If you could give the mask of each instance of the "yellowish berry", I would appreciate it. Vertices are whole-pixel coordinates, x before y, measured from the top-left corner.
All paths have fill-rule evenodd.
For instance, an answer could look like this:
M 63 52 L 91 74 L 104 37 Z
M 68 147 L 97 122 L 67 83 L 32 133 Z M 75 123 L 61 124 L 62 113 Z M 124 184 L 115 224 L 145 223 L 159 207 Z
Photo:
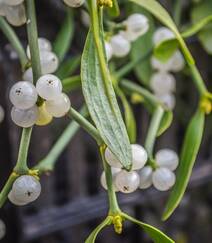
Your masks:
M 212 110 L 212 104 L 211 100 L 206 97 L 203 97 L 200 102 L 200 107 L 205 113 L 206 114 L 210 114 Z
M 115 215 L 113 218 L 113 222 L 115 231 L 117 234 L 121 234 L 122 232 L 123 227 L 122 226 L 123 219 L 122 218 L 120 215 Z
M 137 93 L 133 93 L 131 96 L 131 102 L 134 104 L 138 104 L 143 102 L 144 100 L 144 99 L 141 95 Z
M 98 0 L 98 5 L 101 7 L 113 7 L 113 1 L 111 0 Z
M 45 106 L 45 102 L 41 105 L 43 106 L 38 107 L 38 118 L 36 122 L 36 125 L 40 126 L 44 126 L 48 124 L 52 121 L 53 117 L 47 112 Z

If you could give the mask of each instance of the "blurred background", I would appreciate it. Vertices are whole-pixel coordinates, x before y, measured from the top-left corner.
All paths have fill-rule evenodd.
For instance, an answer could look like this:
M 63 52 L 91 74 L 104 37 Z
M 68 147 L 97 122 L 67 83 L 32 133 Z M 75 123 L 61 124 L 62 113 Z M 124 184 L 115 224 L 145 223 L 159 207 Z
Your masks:
M 100 184 L 100 176 L 102 172 L 102 167 L 96 144 L 91 137 L 81 129 L 75 136 L 58 160 L 54 172 L 41 178 L 42 188 L 42 194 L 37 201 L 26 207 L 16 207 L 8 202 L 0 211 L 0 218 L 6 223 L 6 235 L 0 242 L 5 243 L 78 243 L 83 242 L 95 226 L 105 217 L 108 207 L 106 193 Z M 211 115 L 207 120 L 202 145 L 188 189 L 179 207 L 168 221 L 164 222 L 160 220 L 168 194 L 151 189 L 144 191 L 139 190 L 129 195 L 118 195 L 121 208 L 125 211 L 143 221 L 158 227 L 170 236 L 180 243 L 197 243 L 201 242 L 210 243 L 212 235 L 212 121 Z M 17 157 L 21 129 L 13 124 L 10 117 L 11 105 L 8 98 L 8 92 L 13 83 L 21 79 L 21 71 L 17 56 L 5 37 L 0 31 L 0 105 L 4 108 L 5 118 L 0 125 L 0 184 L 2 188 L 12 169 Z M 174 113 L 174 120 L 169 130 L 157 141 L 156 150 L 167 147 L 179 152 L 181 147 L 184 133 L 188 122 L 196 107 L 198 95 L 196 89 L 188 76 L 180 73 L 176 75 L 177 81 L 177 104 Z M 30 165 L 34 165 L 44 157 L 70 121 L 66 118 L 56 120 L 47 127 L 34 127 L 28 160 Z M 62 24 L 65 14 L 63 1 L 36 0 L 39 36 L 47 38 L 53 42 Z M 123 234 L 119 235 L 115 234 L 112 227 L 105 229 L 98 237 L 97 243 L 146 243 L 151 242 L 140 228 L 125 222 Z M 212 89 L 211 80 L 212 76 L 210 47 L 212 50 L 212 28 L 208 35 L 211 39 L 209 50 L 195 37 L 188 40 L 189 46 L 196 59 L 199 68 L 210 90 Z M 82 52 L 87 30 L 81 19 L 81 13 L 78 8 L 74 13 L 74 35 L 72 45 L 66 58 L 75 57 Z M 133 106 L 136 115 L 137 127 L 137 142 L 143 145 L 150 118 L 148 112 L 139 104 Z M 205 1 L 182 1 L 181 25 L 189 24 L 191 20 L 191 10 Z M 74 108 L 80 108 L 83 102 L 83 98 L 80 90 L 71 93 L 71 100 Z M 24 27 L 20 27 L 15 29 L 25 48 L 27 44 L 26 31 Z M 160 1 L 171 13 L 179 1 L 168 1 Z M 131 72 L 128 77 L 136 82 L 139 82 L 135 72 Z M 127 10 L 123 7 L 122 18 Z M 73 74 L 79 74 L 78 67 Z M 128 1 L 120 1 L 123 6 Z

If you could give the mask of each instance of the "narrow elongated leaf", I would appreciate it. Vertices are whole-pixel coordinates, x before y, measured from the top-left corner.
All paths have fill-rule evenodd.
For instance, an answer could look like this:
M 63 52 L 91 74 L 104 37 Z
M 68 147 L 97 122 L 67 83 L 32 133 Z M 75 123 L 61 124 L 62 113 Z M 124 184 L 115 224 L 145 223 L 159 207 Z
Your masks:
M 136 139 L 136 123 L 134 114 L 132 108 L 127 99 L 125 95 L 122 91 L 122 90 L 118 88 L 117 87 L 116 92 L 120 98 L 121 99 L 124 110 L 125 122 L 128 134 L 130 141 L 131 144 L 135 143 Z
M 108 12 L 111 17 L 118 17 L 120 15 L 120 11 L 119 7 L 118 2 L 117 0 L 113 0 L 113 4 L 112 8 L 108 8 Z
M 179 204 L 183 196 L 190 178 L 193 167 L 198 153 L 202 138 L 203 133 L 205 116 L 203 112 L 204 111 L 198 110 L 197 111 L 191 120 L 188 126 L 183 144 L 182 151 L 181 150 L 179 169 L 178 167 L 176 178 L 176 182 L 172 190 L 163 215 L 163 220 L 166 220 L 173 212 Z
M 162 22 L 165 25 L 172 30 L 175 35 L 176 35 L 176 39 L 178 40 L 182 50 L 188 63 L 190 64 L 194 64 L 195 63 L 193 58 L 178 30 L 174 22 L 168 12 L 155 0 L 130 0 L 133 2 L 141 6 L 146 9 Z
M 126 214 L 123 214 L 123 217 L 128 220 L 140 226 L 153 241 L 155 243 L 174 243 L 174 241 L 158 229 L 148 224 L 142 222 Z
M 159 136 L 163 134 L 170 126 L 172 122 L 173 118 L 173 112 L 171 111 L 165 111 L 161 122 L 160 125 L 159 130 L 158 128 L 157 136 Z
M 60 61 L 62 61 L 70 46 L 72 38 L 73 38 L 74 28 L 73 19 L 72 15 L 71 10 L 67 8 L 67 14 L 61 29 L 59 32 L 53 45 L 53 49 Z
M 102 71 L 101 73 L 100 65 L 93 35 L 91 29 L 88 34 L 85 46 L 82 57 L 81 69 L 81 73 L 82 87 L 83 92 L 89 112 L 101 136 L 105 143 L 126 169 L 130 169 L 131 165 L 132 158 L 130 144 L 126 129 L 117 102 L 111 80 L 107 80 L 103 80 Z M 105 81 L 107 82 L 107 90 L 105 85 Z
M 95 243 L 96 238 L 98 234 L 98 232 L 99 234 L 101 230 L 108 225 L 112 224 L 111 223 L 111 218 L 109 217 L 107 217 L 101 224 L 96 227 L 86 240 L 85 243 Z

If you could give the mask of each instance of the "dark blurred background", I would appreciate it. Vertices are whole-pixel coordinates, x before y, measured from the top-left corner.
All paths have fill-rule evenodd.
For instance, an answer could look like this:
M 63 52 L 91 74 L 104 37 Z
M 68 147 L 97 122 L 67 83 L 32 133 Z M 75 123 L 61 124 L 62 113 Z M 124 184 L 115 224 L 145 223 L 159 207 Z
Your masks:
M 39 199 L 31 205 L 17 208 L 8 202 L 0 211 L 0 218 L 6 223 L 7 233 L 1 243 L 78 243 L 83 242 L 95 226 L 107 215 L 107 195 L 101 187 L 99 179 L 102 171 L 102 167 L 96 144 L 89 135 L 80 130 L 59 158 L 54 172 L 47 176 L 42 176 L 42 193 Z M 197 243 L 201 242 L 210 243 L 212 238 L 212 132 L 212 118 L 208 117 L 200 153 L 187 191 L 179 207 L 167 222 L 162 222 L 160 219 L 168 194 L 151 189 L 146 191 L 138 191 L 129 195 L 119 195 L 119 199 L 122 209 L 143 221 L 158 227 L 180 243 Z M 0 104 L 4 107 L 6 114 L 4 121 L 0 125 L 0 186 L 3 186 L 16 161 L 21 130 L 12 123 L 10 116 L 11 105 L 8 98 L 8 91 L 14 82 L 21 79 L 21 72 L 19 63 L 5 37 L 0 32 Z M 186 126 L 197 104 L 197 92 L 189 78 L 184 75 L 177 74 L 177 104 L 174 121 L 171 127 L 157 142 L 156 149 L 168 147 L 179 152 Z M 55 120 L 52 124 L 46 127 L 34 127 L 28 161 L 32 166 L 45 156 L 65 127 L 70 122 L 66 119 Z M 64 18 L 64 9 L 60 1 L 36 0 L 37 10 L 39 35 L 53 41 L 59 29 Z M 98 237 L 97 243 L 126 243 L 151 242 L 141 229 L 127 222 L 124 226 L 124 231 L 122 235 L 116 235 L 112 227 L 104 230 Z M 212 59 L 202 48 L 195 38 L 190 41 L 190 49 L 196 58 L 198 66 L 207 84 L 211 89 L 211 81 L 212 71 L 211 67 Z M 82 26 L 78 10 L 75 10 L 75 28 L 76 34 L 68 56 L 74 56 L 82 51 L 87 29 Z M 149 115 L 141 105 L 134 105 L 138 128 L 138 143 L 143 144 L 149 122 Z M 79 108 L 83 101 L 81 91 L 71 93 L 71 100 L 74 108 Z M 25 27 L 15 29 L 16 30 L 25 47 L 27 45 Z M 186 2 L 183 18 L 189 19 L 189 7 L 190 1 Z M 172 6 L 169 0 L 163 2 L 168 9 Z M 130 77 L 136 79 L 131 72 Z

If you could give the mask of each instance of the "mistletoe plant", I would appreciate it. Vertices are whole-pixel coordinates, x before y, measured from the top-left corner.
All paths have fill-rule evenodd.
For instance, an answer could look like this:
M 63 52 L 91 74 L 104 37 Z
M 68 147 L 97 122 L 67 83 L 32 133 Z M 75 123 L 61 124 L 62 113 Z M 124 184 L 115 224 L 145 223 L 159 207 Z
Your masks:
M 102 186 L 107 190 L 109 203 L 108 215 L 104 220 L 90 235 L 85 242 L 90 243 L 95 242 L 98 233 L 106 226 L 113 225 L 116 233 L 122 233 L 124 220 L 128 220 L 140 226 L 154 242 L 175 242 L 157 229 L 128 215 L 121 210 L 117 201 L 116 192 L 131 193 L 138 189 L 146 189 L 152 185 L 160 191 L 172 190 L 163 214 L 163 220 L 169 218 L 180 202 L 186 189 L 201 142 L 204 127 L 205 115 L 211 113 L 212 105 L 212 94 L 208 91 L 198 70 L 191 54 L 185 43 L 185 39 L 198 33 L 212 20 L 212 16 L 205 16 L 190 28 L 180 33 L 168 12 L 156 0 L 133 0 L 120 4 L 120 8 L 127 6 L 130 13 L 122 22 L 113 21 L 120 15 L 119 3 L 115 0 L 65 0 L 67 14 L 62 27 L 53 45 L 46 38 L 38 38 L 35 7 L 35 0 L 2 0 L 0 4 L 0 28 L 16 51 L 19 57 L 23 74 L 22 80 L 15 83 L 11 88 L 9 97 L 12 104 L 11 117 L 15 124 L 23 128 L 17 161 L 15 166 L 0 194 L 0 207 L 2 207 L 8 198 L 13 204 L 20 206 L 25 205 L 37 199 L 41 192 L 39 177 L 44 173 L 52 171 L 58 158 L 68 143 L 81 127 L 87 131 L 96 141 L 102 159 L 104 171 L 101 177 Z M 154 145 L 157 138 L 167 130 L 172 122 L 175 103 L 175 95 L 176 81 L 173 73 L 182 71 L 186 66 L 199 93 L 199 102 L 195 113 L 189 122 L 179 158 L 176 152 L 169 149 L 163 149 L 154 154 Z M 33 125 L 43 126 L 49 124 L 54 117 L 60 118 L 67 115 L 73 120 L 64 131 L 51 150 L 34 168 L 30 168 L 27 157 Z M 72 41 L 74 24 L 71 8 L 76 8 L 82 6 L 82 21 L 89 29 L 82 55 L 69 59 L 65 58 Z M 144 146 L 136 144 L 136 124 L 133 112 L 127 97 L 131 97 L 132 103 L 142 103 L 152 116 Z M 81 88 L 86 103 L 79 112 L 72 107 L 69 98 L 66 93 Z M 17 26 L 26 24 L 29 45 L 25 51 L 19 39 L 11 25 Z M 143 85 L 127 80 L 126 75 L 133 69 Z M 116 59 L 131 55 L 131 61 L 119 68 Z M 180 1 L 176 1 L 176 9 L 174 17 L 178 25 L 180 20 Z M 154 20 L 153 16 L 161 22 L 163 26 L 154 31 Z M 71 76 L 81 62 L 81 75 Z M 118 104 L 117 97 L 123 105 L 124 111 L 124 120 Z M 173 171 L 177 168 L 176 177 Z

